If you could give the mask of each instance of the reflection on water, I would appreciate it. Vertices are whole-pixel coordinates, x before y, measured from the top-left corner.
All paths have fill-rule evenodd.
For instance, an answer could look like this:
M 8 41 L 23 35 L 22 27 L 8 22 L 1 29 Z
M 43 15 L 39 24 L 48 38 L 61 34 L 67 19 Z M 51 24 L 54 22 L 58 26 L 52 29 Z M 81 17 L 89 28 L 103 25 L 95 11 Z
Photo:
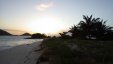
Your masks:
M 27 44 L 39 41 L 43 40 L 41 39 L 23 39 L 31 36 L 0 36 L 0 50 L 2 50 L 10 48 L 18 45 Z

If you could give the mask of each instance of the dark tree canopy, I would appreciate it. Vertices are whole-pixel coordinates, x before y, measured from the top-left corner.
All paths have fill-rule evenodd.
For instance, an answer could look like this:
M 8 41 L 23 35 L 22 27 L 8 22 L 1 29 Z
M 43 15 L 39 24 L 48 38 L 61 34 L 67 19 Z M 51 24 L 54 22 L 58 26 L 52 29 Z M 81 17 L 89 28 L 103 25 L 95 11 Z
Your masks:
M 29 33 L 25 33 L 20 36 L 31 36 L 31 34 Z
M 30 37 L 35 39 L 36 37 L 36 39 L 39 38 L 46 38 L 48 37 L 44 34 L 36 33 L 35 34 L 31 34 L 33 35 Z
M 72 26 L 68 32 L 72 33 L 72 38 L 88 39 L 105 40 L 113 40 L 113 27 L 111 27 L 106 25 L 106 21 L 103 20 L 99 18 L 93 18 L 92 14 L 91 16 L 87 16 L 83 15 L 83 20 L 78 23 L 78 25 L 76 25 Z

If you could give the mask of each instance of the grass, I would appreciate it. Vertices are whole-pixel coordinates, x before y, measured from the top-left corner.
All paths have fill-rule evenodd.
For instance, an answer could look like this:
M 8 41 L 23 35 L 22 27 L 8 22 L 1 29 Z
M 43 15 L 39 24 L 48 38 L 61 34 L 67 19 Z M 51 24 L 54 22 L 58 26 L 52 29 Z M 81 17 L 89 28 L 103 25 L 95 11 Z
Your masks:
M 50 38 L 52 39 L 47 39 L 43 41 L 41 45 L 44 49 L 43 50 L 42 56 L 40 56 L 46 59 L 47 62 L 48 60 L 49 64 L 113 64 L 113 41 L 97 41 L 83 40 L 69 39 L 63 40 L 65 39 L 55 38 Z

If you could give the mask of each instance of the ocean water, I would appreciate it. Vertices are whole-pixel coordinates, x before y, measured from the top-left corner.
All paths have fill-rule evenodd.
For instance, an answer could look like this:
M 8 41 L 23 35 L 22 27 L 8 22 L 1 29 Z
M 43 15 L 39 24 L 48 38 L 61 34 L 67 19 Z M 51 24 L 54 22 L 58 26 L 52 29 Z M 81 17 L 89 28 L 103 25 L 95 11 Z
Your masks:
M 0 36 L 0 51 L 11 48 L 12 47 L 20 45 L 33 43 L 38 41 L 42 41 L 44 39 L 24 39 L 31 36 Z

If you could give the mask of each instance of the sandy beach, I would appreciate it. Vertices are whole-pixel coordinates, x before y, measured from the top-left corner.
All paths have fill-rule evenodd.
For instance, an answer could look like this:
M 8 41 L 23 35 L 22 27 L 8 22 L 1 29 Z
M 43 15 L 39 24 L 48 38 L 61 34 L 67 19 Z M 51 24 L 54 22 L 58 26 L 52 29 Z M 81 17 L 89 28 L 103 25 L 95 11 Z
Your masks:
M 31 44 L 20 45 L 6 50 L 0 51 L 0 64 L 36 64 L 36 62 L 38 58 L 41 54 L 41 52 L 39 51 L 34 51 L 40 48 L 39 45 L 42 41 L 38 41 L 40 42 L 35 42 Z

